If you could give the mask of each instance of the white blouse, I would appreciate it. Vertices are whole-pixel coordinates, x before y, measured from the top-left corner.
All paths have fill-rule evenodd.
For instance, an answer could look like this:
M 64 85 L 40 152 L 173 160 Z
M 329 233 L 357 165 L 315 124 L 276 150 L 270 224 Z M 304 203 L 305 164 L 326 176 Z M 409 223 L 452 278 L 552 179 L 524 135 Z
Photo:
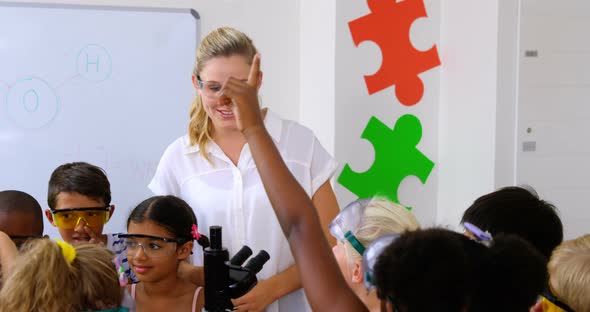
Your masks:
M 215 142 L 209 142 L 207 149 L 212 165 L 200 155 L 198 145 L 190 146 L 187 134 L 172 143 L 163 154 L 154 177 L 148 187 L 157 195 L 175 195 L 185 200 L 194 209 L 198 222 L 199 232 L 209 236 L 209 227 L 213 225 L 222 225 L 223 246 L 227 248 L 231 258 L 244 245 L 250 246 L 255 256 L 261 249 L 267 251 L 271 258 L 257 275 L 259 280 L 267 279 L 283 271 L 295 263 L 288 244 L 265 191 L 247 143 L 243 148 L 236 167 Z M 310 197 L 325 183 L 330 179 L 337 169 L 337 163 L 322 146 L 311 131 L 295 122 L 282 119 L 269 110 L 265 117 L 264 123 L 288 168 Z M 265 311 L 272 312 L 291 312 L 309 310 L 302 290 L 298 290 L 270 305 Z M 203 265 L 203 254 L 196 243 L 192 263 L 198 265 Z

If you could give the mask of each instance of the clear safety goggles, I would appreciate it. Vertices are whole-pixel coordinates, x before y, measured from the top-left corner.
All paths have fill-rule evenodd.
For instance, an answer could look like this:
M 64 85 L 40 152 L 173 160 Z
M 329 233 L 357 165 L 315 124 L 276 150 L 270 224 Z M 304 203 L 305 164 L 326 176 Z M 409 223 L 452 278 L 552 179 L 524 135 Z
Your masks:
M 187 242 L 187 239 L 167 238 L 157 236 L 141 234 L 119 234 L 118 237 L 124 239 L 124 245 L 126 249 L 128 257 L 131 256 L 136 256 L 140 248 L 146 256 L 154 258 L 169 256 L 175 253 L 177 249 L 177 247 Z
M 363 217 L 365 209 L 371 201 L 371 199 L 361 199 L 353 202 L 348 205 L 334 218 L 329 227 L 330 233 L 338 240 L 342 242 L 348 241 L 359 254 L 363 255 L 366 247 L 355 237 L 354 232 L 358 229 Z
M 393 243 L 401 234 L 389 234 L 380 237 L 376 239 L 367 247 L 363 256 L 362 263 L 362 267 L 364 274 L 364 284 L 367 290 L 371 290 L 375 288 L 374 269 L 379 257 L 382 253 L 385 248 Z

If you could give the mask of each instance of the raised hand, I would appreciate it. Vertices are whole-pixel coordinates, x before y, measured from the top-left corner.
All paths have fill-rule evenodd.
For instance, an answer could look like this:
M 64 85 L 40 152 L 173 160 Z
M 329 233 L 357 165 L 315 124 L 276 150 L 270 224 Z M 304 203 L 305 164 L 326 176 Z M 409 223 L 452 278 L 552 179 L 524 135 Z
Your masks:
M 90 238 L 89 243 L 103 245 L 104 247 L 104 242 L 101 235 L 96 234 L 89 226 L 85 225 L 83 229 Z
M 258 99 L 258 82 L 260 74 L 260 55 L 256 54 L 253 59 L 247 82 L 231 77 L 226 80 L 217 95 L 220 97 L 220 101 L 231 101 L 232 105 L 232 109 L 236 120 L 237 126 L 240 131 L 245 132 L 258 127 L 264 127 L 263 120 Z

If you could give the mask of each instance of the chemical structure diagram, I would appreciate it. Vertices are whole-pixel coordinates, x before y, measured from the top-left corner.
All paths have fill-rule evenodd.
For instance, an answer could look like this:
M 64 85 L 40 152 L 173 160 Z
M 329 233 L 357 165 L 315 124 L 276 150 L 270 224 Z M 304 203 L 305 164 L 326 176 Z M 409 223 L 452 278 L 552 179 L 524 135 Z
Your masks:
M 52 84 L 41 77 L 32 75 L 10 82 L 0 80 L 0 120 L 3 114 L 15 126 L 24 129 L 39 129 L 48 126 L 58 116 L 60 109 L 59 89 L 74 79 L 84 79 L 91 82 L 101 82 L 107 80 L 112 74 L 112 58 L 105 48 L 96 44 L 88 44 L 78 51 L 75 61 L 76 73 L 56 84 Z

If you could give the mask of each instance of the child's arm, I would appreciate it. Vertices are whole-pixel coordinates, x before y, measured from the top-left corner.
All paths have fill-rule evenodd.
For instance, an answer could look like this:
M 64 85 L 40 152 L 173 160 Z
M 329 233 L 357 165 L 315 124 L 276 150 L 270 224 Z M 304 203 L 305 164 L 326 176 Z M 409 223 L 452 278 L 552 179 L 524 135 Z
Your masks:
M 258 55 L 254 58 L 247 84 L 232 77 L 225 82 L 219 94 L 223 100 L 231 100 L 238 127 L 244 135 L 249 145 L 267 194 L 294 255 L 305 291 L 313 310 L 318 311 L 367 311 L 367 309 L 345 282 L 322 231 L 316 210 L 311 200 L 287 168 L 263 123 L 258 101 L 257 88 L 259 76 L 260 59 Z
M 301 288 L 302 286 L 300 275 L 296 265 L 294 264 L 283 271 L 265 280 L 259 281 L 257 285 L 251 290 L 240 298 L 232 299 L 232 302 L 237 311 L 262 311 L 269 305 L 275 301 Z M 317 190 L 312 198 L 312 201 L 320 217 L 320 223 L 324 231 L 324 236 L 332 247 L 336 242 L 329 232 L 329 224 L 335 218 L 339 211 L 337 202 L 329 181 L 327 181 Z
M 0 231 L 0 263 L 2 275 L 5 279 L 9 274 L 14 266 L 18 252 L 16 246 L 10 237 L 4 232 Z

